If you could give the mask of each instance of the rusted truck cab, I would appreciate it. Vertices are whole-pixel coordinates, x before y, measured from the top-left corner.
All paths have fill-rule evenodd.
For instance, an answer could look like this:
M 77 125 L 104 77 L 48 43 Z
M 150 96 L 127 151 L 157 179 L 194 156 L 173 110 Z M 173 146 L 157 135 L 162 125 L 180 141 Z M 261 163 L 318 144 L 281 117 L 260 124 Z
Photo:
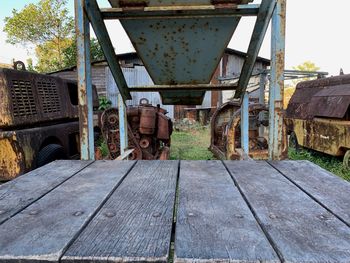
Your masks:
M 344 165 L 349 167 L 350 149 L 350 114 L 349 110 L 350 100 L 350 75 L 342 75 L 340 76 L 326 78 L 310 81 L 302 82 L 297 85 L 296 90 L 289 103 L 286 113 L 286 121 L 288 133 L 290 136 L 290 145 L 296 147 L 300 146 L 335 156 L 344 156 Z
M 23 71 L 8 69 L 0 69 L 0 176 L 0 180 L 9 180 L 15 177 L 55 159 L 60 158 L 79 158 L 79 153 L 78 95 L 76 82 L 50 76 Z M 94 106 L 98 106 L 96 88 L 95 93 Z

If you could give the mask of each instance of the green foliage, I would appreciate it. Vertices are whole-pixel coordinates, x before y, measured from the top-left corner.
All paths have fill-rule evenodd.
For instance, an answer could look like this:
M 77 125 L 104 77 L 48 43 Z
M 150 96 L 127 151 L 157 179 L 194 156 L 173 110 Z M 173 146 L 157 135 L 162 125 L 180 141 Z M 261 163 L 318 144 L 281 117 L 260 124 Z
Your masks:
M 59 51 L 56 47 L 56 43 L 53 41 L 48 41 L 42 44 L 38 45 L 37 46 L 35 50 L 37 58 L 38 58 L 38 62 L 35 68 L 38 72 L 46 72 L 44 73 L 56 71 L 70 66 L 65 64 L 65 57 L 64 50 L 72 45 L 73 45 L 73 40 L 71 39 L 66 39 L 61 41 L 61 51 Z
M 14 44 L 42 44 L 48 41 L 59 41 L 68 37 L 72 34 L 74 27 L 74 19 L 68 15 L 69 11 L 66 7 L 67 0 L 42 0 L 37 4 L 32 3 L 27 5 L 20 11 L 13 9 L 11 18 L 6 16 L 4 30 L 7 34 L 7 42 Z
M 76 40 L 73 38 L 74 34 L 74 21 L 73 17 L 69 16 L 69 11 L 67 7 L 67 0 L 41 0 L 36 4 L 31 3 L 27 5 L 20 11 L 14 9 L 11 16 L 5 18 L 5 23 L 4 30 L 7 34 L 7 42 L 14 44 L 21 44 L 30 47 L 35 47 L 35 51 L 38 62 L 35 67 L 31 64 L 31 69 L 36 71 L 45 73 L 55 71 L 76 65 Z M 92 38 L 91 43 L 91 61 L 100 60 L 104 58 L 102 50 L 97 40 Z
M 39 60 L 38 71 L 48 71 L 61 65 L 63 57 L 62 51 L 66 44 L 68 39 L 72 37 L 74 29 L 74 19 L 68 15 L 69 12 L 66 6 L 67 0 L 42 0 L 35 4 L 32 3 L 27 5 L 20 11 L 13 9 L 12 16 L 4 18 L 5 23 L 4 30 L 7 34 L 7 39 L 6 41 L 12 44 L 18 44 L 36 46 L 36 52 Z M 46 66 L 45 64 L 50 57 L 53 62 Z
M 108 146 L 107 144 L 103 139 L 101 136 L 100 139 L 96 141 L 96 145 L 100 150 L 103 158 L 107 157 L 109 154 Z
M 297 66 L 293 67 L 294 70 L 305 71 L 319 71 L 320 69 L 320 67 L 316 66 L 315 63 L 314 63 L 310 61 L 305 61 L 305 62 Z
M 200 129 L 195 129 L 184 132 L 173 132 L 171 139 L 170 159 L 175 160 L 214 160 L 215 158 L 212 153 L 208 149 L 210 142 L 210 133 L 208 128 L 202 128 Z
M 331 172 L 344 179 L 350 181 L 350 171 L 343 166 L 342 162 L 343 161 L 338 158 L 310 150 L 302 149 L 298 151 L 294 149 L 290 148 L 289 151 L 289 158 L 292 160 L 308 160 Z
M 99 99 L 99 108 L 97 109 L 101 110 L 105 110 L 110 108 L 112 104 L 112 102 L 105 97 L 104 96 L 100 96 Z
M 306 61 L 301 64 L 292 68 L 295 70 L 304 71 L 319 71 L 320 69 L 320 67 L 316 66 L 315 63 L 314 63 L 310 61 Z M 300 79 L 293 81 L 293 86 L 295 87 L 298 83 L 303 81 L 312 80 L 312 78 L 303 78 L 305 79 Z
M 31 72 L 36 72 L 33 65 L 33 61 L 32 58 L 29 58 L 26 60 L 27 64 L 27 70 Z
M 101 153 L 103 157 L 107 157 L 109 155 L 109 151 L 108 146 L 106 142 L 103 142 L 98 146 L 101 151 Z
M 77 51 L 76 40 L 72 41 L 70 45 L 66 47 L 63 51 L 63 63 L 64 67 L 68 67 L 73 66 L 77 64 Z M 92 61 L 104 60 L 104 55 L 101 47 L 97 39 L 93 38 L 90 40 L 91 60 Z

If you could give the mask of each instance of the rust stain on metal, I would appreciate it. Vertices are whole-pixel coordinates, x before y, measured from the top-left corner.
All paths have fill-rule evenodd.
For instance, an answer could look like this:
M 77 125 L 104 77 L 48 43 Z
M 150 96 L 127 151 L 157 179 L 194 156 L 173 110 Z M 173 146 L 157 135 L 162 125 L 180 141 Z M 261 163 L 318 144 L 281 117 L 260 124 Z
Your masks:
M 139 106 L 127 107 L 128 133 L 128 144 L 130 149 L 134 149 L 129 159 L 136 160 L 148 160 L 159 159 L 164 160 L 169 157 L 170 137 L 172 133 L 172 124 L 171 119 L 166 116 L 167 111 L 157 106 L 157 107 L 150 105 L 147 99 L 141 99 Z M 119 127 L 118 109 L 112 108 L 105 111 L 102 115 L 102 131 L 105 140 L 108 146 L 111 160 L 117 158 L 120 154 Z
M 79 155 L 78 147 L 73 146 L 78 144 L 75 136 L 79 136 L 78 109 L 78 87 L 76 82 L 50 76 L 23 71 L 8 69 L 0 69 L 0 176 L 0 180 L 8 180 L 36 168 L 38 163 L 38 154 L 42 148 L 49 144 L 57 144 L 63 147 L 66 152 L 68 157 Z M 93 95 L 94 107 L 98 107 L 97 92 L 93 86 Z
M 0 180 L 9 180 L 15 178 L 18 174 L 23 173 L 25 169 L 24 156 L 16 140 L 16 138 L 1 138 L 0 141 Z
M 298 84 L 295 92 L 291 99 L 287 109 L 285 122 L 287 126 L 287 133 L 295 135 L 299 145 L 335 156 L 343 156 L 348 149 L 350 151 L 350 75 L 339 76 L 310 81 L 302 82 Z
M 211 142 L 210 149 L 218 159 L 223 159 L 234 160 L 242 158 L 240 151 L 237 149 L 241 148 L 240 131 L 240 121 L 241 115 L 240 104 L 237 102 L 229 102 L 222 105 L 214 114 L 211 121 Z M 266 138 L 262 137 L 259 137 L 259 133 L 258 129 L 260 125 L 268 126 L 268 120 L 261 120 L 259 117 L 261 112 L 269 112 L 266 106 L 259 104 L 250 104 L 249 107 L 249 157 L 256 159 L 267 159 L 268 155 L 267 149 L 268 145 Z

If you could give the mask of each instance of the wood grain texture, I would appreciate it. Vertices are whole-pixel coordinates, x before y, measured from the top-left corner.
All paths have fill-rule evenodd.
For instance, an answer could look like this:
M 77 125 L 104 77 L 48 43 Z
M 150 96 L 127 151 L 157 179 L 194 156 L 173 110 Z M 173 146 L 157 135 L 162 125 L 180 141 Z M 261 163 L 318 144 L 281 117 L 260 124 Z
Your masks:
M 100 262 L 167 262 L 170 244 L 173 219 L 173 211 L 175 199 L 176 185 L 178 170 L 178 161 L 139 161 L 130 173 L 101 209 L 97 215 L 84 230 L 79 237 L 67 251 L 62 258 L 61 262 L 83 262 L 87 261 Z
M 73 161 L 69 162 L 63 161 L 55 161 L 47 165 L 39 168 L 17 178 L 7 183 L 0 186 L 0 225 L 14 215 L 47 193 L 72 176 L 89 165 L 92 161 Z
M 175 251 L 175 262 L 279 262 L 277 255 L 270 244 L 229 175 L 221 161 L 181 161 L 180 169 L 179 188 L 179 201 L 176 228 Z
M 280 171 L 285 176 L 292 181 L 299 187 L 323 205 L 329 210 L 336 215 L 350 227 L 350 183 L 341 179 L 333 174 L 308 161 L 281 161 L 279 162 L 268 162 L 274 167 Z
M 47 262 L 57 262 L 66 248 L 100 207 L 104 201 L 115 188 L 135 162 L 101 161 L 96 161 L 33 204 L 1 225 L 0 232 L 0 262 L 32 262 L 36 261 Z M 73 161 L 66 161 L 65 167 L 67 168 Z
M 273 242 L 276 249 L 286 262 L 350 262 L 350 228 L 321 206 L 267 163 L 266 162 L 244 161 L 224 161 L 238 185 L 241 191 L 249 203 L 260 223 Z

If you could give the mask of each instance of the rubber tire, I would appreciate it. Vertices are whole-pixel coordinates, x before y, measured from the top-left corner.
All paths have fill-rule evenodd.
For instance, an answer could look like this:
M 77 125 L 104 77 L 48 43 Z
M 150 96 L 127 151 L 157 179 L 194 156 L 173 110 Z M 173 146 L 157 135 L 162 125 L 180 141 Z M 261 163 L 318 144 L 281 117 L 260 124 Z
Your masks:
M 53 161 L 60 159 L 66 159 L 67 157 L 64 149 L 61 145 L 55 144 L 49 144 L 41 149 L 38 154 L 37 159 L 37 167 L 40 167 L 45 165 Z
M 296 134 L 293 132 L 292 132 L 289 137 L 289 147 L 295 149 L 297 151 L 299 151 L 300 147 L 298 142 Z
M 347 150 L 343 158 L 343 164 L 345 168 L 350 169 L 350 150 Z

